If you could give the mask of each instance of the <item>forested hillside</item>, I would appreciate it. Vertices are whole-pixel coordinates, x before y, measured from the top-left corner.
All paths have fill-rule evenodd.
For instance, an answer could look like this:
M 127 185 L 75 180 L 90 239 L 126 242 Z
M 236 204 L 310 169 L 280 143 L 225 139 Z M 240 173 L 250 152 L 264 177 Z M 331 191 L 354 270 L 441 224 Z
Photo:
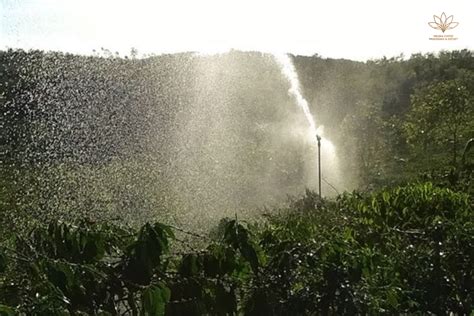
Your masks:
M 59 53 L 28 52 L 8 50 L 1 53 L 2 149 L 8 158 L 29 162 L 68 159 L 78 161 L 108 161 L 114 157 L 142 153 L 152 146 L 166 152 L 174 148 L 165 136 L 150 140 L 149 131 L 167 135 L 176 134 L 189 121 L 180 117 L 187 114 L 201 117 L 193 128 L 206 130 L 210 121 L 227 120 L 226 125 L 216 126 L 219 133 L 248 132 L 248 140 L 256 142 L 258 126 L 277 122 L 289 114 L 298 115 L 286 94 L 285 83 L 269 54 L 235 52 L 212 56 L 198 56 L 194 54 L 165 55 L 140 59 L 120 58 L 112 55 L 108 57 L 85 57 Z M 304 92 L 318 123 L 324 125 L 327 133 L 346 160 L 347 173 L 357 169 L 357 184 L 366 185 L 377 180 L 379 172 L 385 179 L 387 174 L 396 169 L 411 169 L 411 160 L 430 159 L 430 164 L 421 163 L 429 169 L 432 164 L 455 165 L 460 162 L 464 144 L 473 136 L 472 103 L 474 60 L 471 51 L 465 50 L 432 54 L 359 62 L 298 56 L 294 59 Z M 455 92 L 457 99 L 450 103 L 443 101 Z M 434 103 L 443 105 L 433 109 Z
M 345 160 L 344 165 L 348 172 L 355 171 L 358 184 L 363 186 L 403 181 L 419 173 L 442 169 L 446 171 L 461 164 L 463 151 L 467 141 L 474 137 L 474 105 L 473 101 L 474 81 L 474 61 L 472 52 L 464 50 L 431 54 L 419 54 L 406 58 L 385 58 L 364 63 L 339 60 L 321 59 L 317 57 L 298 57 L 295 61 L 307 97 L 330 135 L 336 135 L 338 147 Z M 465 158 L 472 163 L 472 156 Z

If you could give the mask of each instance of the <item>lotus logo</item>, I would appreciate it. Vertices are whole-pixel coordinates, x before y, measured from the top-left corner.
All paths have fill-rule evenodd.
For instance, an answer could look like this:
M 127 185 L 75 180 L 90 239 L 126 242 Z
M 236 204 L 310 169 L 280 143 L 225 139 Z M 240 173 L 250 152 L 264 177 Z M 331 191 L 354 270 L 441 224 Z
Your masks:
M 433 16 L 434 20 L 434 22 L 428 22 L 429 26 L 435 29 L 441 30 L 443 33 L 447 30 L 452 29 L 458 26 L 459 22 L 453 22 L 453 15 L 446 17 L 446 14 L 443 12 L 440 17 L 439 17 L 435 15 Z

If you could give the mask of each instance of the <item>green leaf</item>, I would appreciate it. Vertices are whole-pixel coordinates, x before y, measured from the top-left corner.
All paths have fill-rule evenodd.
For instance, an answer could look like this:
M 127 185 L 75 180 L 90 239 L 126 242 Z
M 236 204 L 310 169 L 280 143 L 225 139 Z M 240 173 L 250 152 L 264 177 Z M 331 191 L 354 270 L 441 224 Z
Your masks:
M 170 289 L 160 282 L 159 284 L 149 286 L 142 294 L 142 309 L 141 316 L 164 316 L 165 312 L 166 303 L 168 303 L 170 299 L 171 294 Z
M 239 250 L 242 256 L 251 266 L 253 271 L 256 273 L 258 269 L 259 263 L 258 256 L 256 251 L 249 237 L 249 231 L 235 220 L 227 222 L 225 229 L 224 238 L 224 242 L 235 249 Z
M 232 289 L 227 289 L 221 284 L 216 285 L 216 291 L 215 308 L 219 315 L 231 315 L 235 313 L 237 309 L 237 302 L 235 294 Z
M 247 243 L 242 243 L 240 246 L 240 250 L 243 257 L 249 262 L 251 266 L 253 271 L 256 273 L 258 270 L 259 263 L 257 254 L 255 250 L 251 244 L 246 242 Z
M 101 235 L 97 234 L 89 234 L 84 237 L 85 241 L 82 255 L 89 261 L 89 260 L 96 261 L 102 259 L 105 254 L 105 242 Z
M 385 203 L 389 203 L 390 197 L 390 196 L 389 192 L 384 191 L 382 194 L 382 198 Z
M 215 276 L 219 274 L 220 270 L 219 259 L 215 256 L 211 254 L 205 254 L 203 258 L 203 267 L 204 273 L 208 276 L 214 277 Z
M 399 303 L 398 302 L 398 296 L 396 290 L 392 289 L 390 289 L 387 294 L 387 300 L 390 305 L 395 308 L 398 307 Z
M 61 262 L 47 262 L 47 276 L 51 283 L 60 288 L 63 292 L 71 289 L 74 283 L 75 278 L 74 277 L 74 272 L 68 264 Z
M 1 248 L 0 250 L 0 273 L 1 273 L 5 272 L 7 265 L 7 259 L 5 254 Z
M 0 304 L 0 316 L 14 316 L 15 314 L 15 310 L 13 308 Z
M 185 255 L 180 265 L 179 269 L 179 273 L 186 277 L 192 276 L 198 274 L 200 270 L 200 266 L 201 266 L 197 256 L 193 254 L 188 254 L 186 255 Z
M 128 256 L 125 271 L 126 276 L 136 283 L 143 284 L 148 284 L 155 270 L 160 264 L 162 254 L 168 252 L 169 248 L 169 243 L 168 238 L 172 237 L 172 232 L 168 226 L 158 223 L 152 226 L 147 222 L 140 230 L 136 241 L 131 244 L 126 251 L 126 255 Z

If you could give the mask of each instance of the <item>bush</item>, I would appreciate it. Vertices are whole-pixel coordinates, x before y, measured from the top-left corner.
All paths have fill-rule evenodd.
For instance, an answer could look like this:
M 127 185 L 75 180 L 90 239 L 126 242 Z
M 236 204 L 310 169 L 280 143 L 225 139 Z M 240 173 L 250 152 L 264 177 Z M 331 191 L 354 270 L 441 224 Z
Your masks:
M 135 315 L 233 315 L 394 314 L 404 313 L 469 314 L 474 310 L 473 270 L 474 234 L 472 203 L 470 196 L 426 183 L 388 189 L 373 193 L 354 193 L 341 195 L 334 201 L 328 201 L 309 191 L 305 196 L 290 203 L 290 207 L 268 216 L 264 223 L 253 224 L 227 219 L 208 237 L 189 234 L 207 241 L 207 248 L 199 250 L 186 248 L 170 227 L 159 223 L 145 225 L 138 230 L 111 224 L 83 221 L 74 225 L 51 221 L 47 226 L 37 225 L 31 233 L 17 236 L 0 248 L 0 315 L 11 315 L 14 311 L 33 315 L 97 314 L 104 315 L 130 314 Z

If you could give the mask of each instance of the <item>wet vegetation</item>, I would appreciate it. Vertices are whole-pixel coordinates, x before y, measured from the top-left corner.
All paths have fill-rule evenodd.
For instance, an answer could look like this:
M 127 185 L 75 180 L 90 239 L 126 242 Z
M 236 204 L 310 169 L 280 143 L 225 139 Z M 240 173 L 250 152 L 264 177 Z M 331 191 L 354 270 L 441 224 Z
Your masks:
M 32 51 L 11 50 L 0 52 L 0 315 L 231 315 L 446 314 L 471 315 L 474 311 L 474 208 L 472 183 L 474 123 L 474 58 L 469 50 L 361 62 L 297 56 L 293 58 L 303 89 L 318 123 L 337 148 L 341 179 L 325 187 L 326 199 L 304 187 L 315 188 L 307 158 L 315 155 L 310 146 L 288 131 L 306 123 L 287 94 L 288 86 L 270 55 L 238 52 L 215 56 L 188 54 L 153 56 L 141 59 L 119 57 L 112 54 L 90 57 Z
M 294 200 L 289 207 L 268 215 L 266 220 L 257 224 L 242 222 L 237 219 L 224 219 L 209 235 L 201 236 L 157 223 L 145 225 L 138 229 L 84 219 L 75 223 L 52 221 L 48 224 L 39 224 L 2 244 L 0 256 L 1 280 L 0 287 L 1 313 L 14 316 L 14 310 L 33 315 L 99 314 L 104 315 L 128 314 L 133 315 L 221 315 L 232 314 L 261 315 L 351 314 L 446 313 L 471 314 L 474 300 L 473 243 L 474 230 L 472 200 L 469 195 L 425 184 L 414 184 L 370 193 L 345 194 L 334 200 L 328 201 L 309 191 L 300 199 Z M 193 235 L 205 245 L 201 248 L 194 248 L 174 233 Z

